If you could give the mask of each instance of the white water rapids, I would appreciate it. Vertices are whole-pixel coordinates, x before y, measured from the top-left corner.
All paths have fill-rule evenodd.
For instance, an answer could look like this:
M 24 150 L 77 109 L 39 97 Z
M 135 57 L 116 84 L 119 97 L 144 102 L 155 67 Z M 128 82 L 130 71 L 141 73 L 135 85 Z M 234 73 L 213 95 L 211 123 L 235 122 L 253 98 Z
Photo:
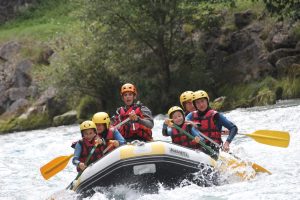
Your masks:
M 251 133 L 255 131 L 264 129 L 273 130 L 288 131 L 291 137 L 289 148 L 282 148 L 270 146 L 258 143 L 251 138 L 243 136 L 236 136 L 231 145 L 231 151 L 244 159 L 252 161 L 264 167 L 273 173 L 272 175 L 260 174 L 250 181 L 238 182 L 231 182 L 220 186 L 206 187 L 202 187 L 195 185 L 190 185 L 176 188 L 172 190 L 161 188 L 157 194 L 145 194 L 129 189 L 124 186 L 119 186 L 109 193 L 104 191 L 95 193 L 90 199 L 137 199 L 141 200 L 186 199 L 232 200 L 241 199 L 268 199 L 272 200 L 277 199 L 300 199 L 300 100 L 292 100 L 288 101 L 280 101 L 276 105 L 263 107 L 258 107 L 246 109 L 237 109 L 224 114 L 225 116 L 237 125 L 240 133 Z M 72 142 L 80 138 L 79 125 L 73 125 L 71 126 L 64 126 L 39 130 L 0 135 L 0 200 L 46 199 L 54 193 L 63 189 L 76 177 L 76 169 L 70 162 L 67 167 L 49 180 L 44 180 L 39 171 L 39 168 L 57 156 L 73 154 L 73 150 L 70 146 Z M 163 121 L 161 117 L 155 117 L 154 139 L 170 141 L 161 135 L 161 129 Z M 76 194 L 72 192 L 61 192 L 59 199 L 76 199 Z

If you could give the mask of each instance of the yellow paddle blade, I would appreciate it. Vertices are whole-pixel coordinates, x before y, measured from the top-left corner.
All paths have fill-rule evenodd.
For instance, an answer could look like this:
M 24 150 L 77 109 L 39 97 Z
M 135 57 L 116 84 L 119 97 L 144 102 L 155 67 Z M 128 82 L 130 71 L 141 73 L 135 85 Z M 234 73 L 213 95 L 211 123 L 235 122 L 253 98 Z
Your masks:
M 255 163 L 247 161 L 244 161 L 237 157 L 231 154 L 229 154 L 225 152 L 221 152 L 219 156 L 219 161 L 223 162 L 222 163 L 219 169 L 224 172 L 226 173 L 228 171 L 239 177 L 243 180 L 248 180 L 255 177 L 256 173 L 265 173 L 272 174 L 271 172 L 259 165 Z M 254 170 L 249 170 L 249 167 L 253 169 Z
M 273 146 L 283 147 L 287 147 L 289 146 L 290 136 L 288 132 L 281 131 L 267 130 L 258 130 L 250 134 L 242 134 L 253 138 L 257 142 Z
M 259 165 L 255 163 L 252 163 L 252 168 L 257 172 L 268 173 L 269 175 L 273 174 L 271 172 Z
M 43 177 L 47 180 L 65 168 L 69 161 L 71 157 L 73 157 L 74 154 L 72 154 L 68 156 L 60 156 L 52 160 L 40 168 L 40 171 Z

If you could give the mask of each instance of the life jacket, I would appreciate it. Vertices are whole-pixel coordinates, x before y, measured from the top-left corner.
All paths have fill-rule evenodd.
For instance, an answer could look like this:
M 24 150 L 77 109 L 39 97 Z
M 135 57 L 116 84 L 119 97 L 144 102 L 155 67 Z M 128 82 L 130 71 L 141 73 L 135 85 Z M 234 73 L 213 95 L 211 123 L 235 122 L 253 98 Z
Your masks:
M 134 140 L 151 141 L 152 139 L 152 133 L 151 129 L 137 122 L 128 122 L 120 127 L 119 130 L 121 134 L 124 138 L 126 140 Z M 143 114 L 141 110 L 141 106 L 136 104 L 134 104 L 127 109 L 123 108 L 125 107 L 120 107 L 119 110 L 119 117 L 121 121 L 123 121 L 129 117 L 129 113 L 133 111 L 135 111 L 136 115 L 140 117 L 142 119 L 144 118 Z
M 109 128 L 109 129 L 104 131 L 104 132 L 100 134 L 98 132 L 98 136 L 101 138 L 105 138 L 104 139 L 106 143 L 106 147 L 104 148 L 107 148 L 111 143 L 108 141 L 116 139 L 114 137 L 114 128 Z M 111 152 L 111 151 L 116 148 L 112 145 L 107 151 L 107 152 Z
M 192 114 L 192 121 L 198 123 L 200 122 L 201 126 L 199 127 L 198 128 L 199 131 L 213 140 L 217 143 L 220 144 L 222 144 L 221 132 L 217 127 L 213 119 L 214 119 L 214 117 L 217 113 L 217 111 L 211 109 L 207 111 L 204 116 L 200 116 L 198 111 L 193 111 Z M 210 145 L 211 147 L 211 142 L 210 142 L 207 140 L 205 140 L 206 144 Z
M 84 139 L 78 141 L 82 148 L 82 150 L 80 156 L 79 161 L 85 163 L 86 160 L 93 147 L 95 146 L 95 142 L 94 138 L 90 143 L 88 140 Z M 92 163 L 96 161 L 102 157 L 103 155 L 103 153 L 102 153 L 105 148 L 105 145 L 98 145 L 91 157 L 90 158 L 89 163 L 88 161 L 87 166 Z M 77 166 L 77 171 L 81 171 L 80 170 Z
M 182 146 L 188 147 L 194 149 L 199 149 L 200 147 L 201 146 L 197 143 L 188 138 L 185 134 L 180 132 L 180 131 L 173 127 L 172 130 L 172 134 L 171 139 L 172 137 L 172 142 L 178 144 Z M 192 125 L 187 123 L 188 122 L 184 122 L 184 123 L 181 128 L 182 129 L 189 133 L 191 133 Z

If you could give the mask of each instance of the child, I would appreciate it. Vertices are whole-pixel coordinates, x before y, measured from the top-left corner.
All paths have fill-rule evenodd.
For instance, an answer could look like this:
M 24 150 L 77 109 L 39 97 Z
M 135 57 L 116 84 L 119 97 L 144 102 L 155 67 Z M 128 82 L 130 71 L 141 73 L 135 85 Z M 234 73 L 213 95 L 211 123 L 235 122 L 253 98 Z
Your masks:
M 111 149 L 110 147 L 108 151 L 110 151 L 119 146 L 123 144 L 125 144 L 126 141 L 125 140 L 118 130 L 112 127 L 110 127 L 110 120 L 109 115 L 105 112 L 99 112 L 95 114 L 94 113 L 92 120 L 95 123 L 98 136 L 100 139 L 104 139 L 104 141 L 108 144 L 112 144 L 113 146 Z
M 130 83 L 126 83 L 121 87 L 121 91 L 120 93 L 122 100 L 125 104 L 125 105 L 117 109 L 115 116 L 113 117 L 114 121 L 114 126 L 130 117 L 130 121 L 119 128 L 119 130 L 122 135 L 126 140 L 126 141 L 130 142 L 134 140 L 148 141 L 152 141 L 152 133 L 151 129 L 153 128 L 154 124 L 151 112 L 149 108 L 138 103 L 134 103 L 136 99 L 137 95 L 137 91 L 135 86 Z
M 185 115 L 189 114 L 191 112 L 196 110 L 192 102 L 192 100 L 193 92 L 191 91 L 186 91 L 181 94 L 179 100 L 180 98 L 180 103 L 182 107 L 185 112 Z
M 81 136 L 82 134 L 82 139 L 77 142 L 76 143 L 75 147 L 74 156 L 72 162 L 77 168 L 77 172 L 83 171 L 89 164 L 94 162 L 101 158 L 103 156 L 103 152 L 106 147 L 103 140 L 101 140 L 98 136 L 97 138 L 96 125 L 91 121 L 84 121 L 80 126 Z M 87 163 L 85 163 L 91 151 L 94 146 L 97 146 L 94 152 Z
M 172 142 L 180 145 L 194 149 L 201 149 L 199 143 L 200 139 L 204 140 L 200 137 L 199 131 L 189 123 L 185 121 L 184 111 L 179 107 L 178 106 L 174 106 L 169 109 L 168 114 L 169 119 L 166 119 L 163 125 L 162 134 L 165 136 L 171 136 L 172 140 Z M 178 126 L 183 130 L 189 133 L 195 137 L 192 141 L 186 135 L 182 133 L 173 126 L 173 123 Z

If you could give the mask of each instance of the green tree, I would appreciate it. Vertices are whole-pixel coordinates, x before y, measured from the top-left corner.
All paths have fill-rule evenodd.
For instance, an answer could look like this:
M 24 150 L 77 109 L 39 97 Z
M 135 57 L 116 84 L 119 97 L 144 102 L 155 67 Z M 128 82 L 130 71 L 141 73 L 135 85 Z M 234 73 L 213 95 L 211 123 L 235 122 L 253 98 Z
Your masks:
M 300 18 L 300 1 L 298 0 L 284 0 L 286 1 L 280 0 L 263 0 L 266 6 L 266 9 L 273 14 L 275 14 L 281 16 L 281 18 L 285 17 L 289 17 L 295 20 L 299 20 Z
M 222 17 L 217 11 L 216 7 L 222 5 L 230 5 L 234 1 L 199 1 L 177 0 L 89 0 L 82 4 L 83 12 L 81 17 L 85 24 L 86 29 L 92 33 L 94 41 L 99 45 L 99 48 L 106 50 L 108 54 L 106 61 L 118 76 L 122 82 L 132 82 L 136 83 L 142 95 L 148 97 L 144 100 L 151 105 L 156 112 L 167 108 L 169 103 L 178 103 L 178 96 L 182 90 L 197 88 L 205 88 L 212 82 L 208 77 L 209 71 L 205 64 L 205 55 L 202 53 L 201 46 L 197 44 L 199 39 L 196 32 L 201 29 L 210 30 L 217 29 L 222 24 Z M 178 84 L 182 81 L 189 84 Z

